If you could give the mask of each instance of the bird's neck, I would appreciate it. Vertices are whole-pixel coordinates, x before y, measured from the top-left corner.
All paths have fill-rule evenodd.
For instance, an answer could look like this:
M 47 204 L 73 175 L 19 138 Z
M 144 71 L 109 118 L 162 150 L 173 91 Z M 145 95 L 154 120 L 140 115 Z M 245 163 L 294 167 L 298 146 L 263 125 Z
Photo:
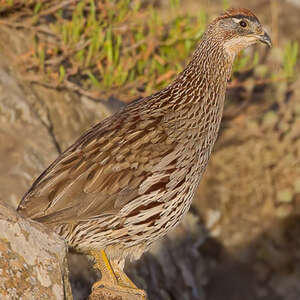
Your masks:
M 223 105 L 227 84 L 231 74 L 234 57 L 228 54 L 224 48 L 217 42 L 219 41 L 205 39 L 200 42 L 190 61 L 184 69 L 173 82 L 157 95 L 161 96 L 158 102 L 162 101 L 173 110 L 182 109 L 182 107 L 188 105 L 196 107 L 206 105 L 210 103 L 214 105 Z M 220 101 L 219 103 L 215 103 L 215 101 Z
M 215 122 L 217 127 L 221 118 L 227 84 L 229 78 L 232 70 L 233 58 L 227 54 L 225 50 L 216 42 L 212 41 L 202 40 L 194 53 L 190 62 L 174 81 L 165 90 L 161 91 L 162 98 L 165 105 L 160 105 L 160 107 L 166 107 L 169 112 L 164 119 L 169 122 L 170 126 L 179 124 L 178 119 L 181 121 L 183 128 L 187 129 L 193 127 L 201 125 L 208 115 L 218 120 L 207 120 L 207 122 Z
M 224 86 L 226 86 L 231 74 L 232 67 L 234 59 L 234 56 L 228 54 L 225 48 L 221 45 L 217 39 L 206 39 L 201 41 L 188 64 L 182 72 L 174 82 L 174 89 L 178 83 L 182 86 L 193 86 L 194 89 L 200 92 L 208 89 L 212 92 Z
M 183 134 L 190 137 L 192 141 L 201 140 L 206 143 L 205 139 L 215 138 L 218 132 L 223 110 L 225 94 L 228 80 L 230 76 L 233 62 L 233 58 L 226 54 L 224 49 L 220 45 L 203 40 L 198 46 L 192 57 L 191 61 L 175 80 L 164 90 L 160 92 L 160 99 L 155 104 L 161 108 L 164 108 L 164 123 L 166 127 L 171 134 L 176 139 Z

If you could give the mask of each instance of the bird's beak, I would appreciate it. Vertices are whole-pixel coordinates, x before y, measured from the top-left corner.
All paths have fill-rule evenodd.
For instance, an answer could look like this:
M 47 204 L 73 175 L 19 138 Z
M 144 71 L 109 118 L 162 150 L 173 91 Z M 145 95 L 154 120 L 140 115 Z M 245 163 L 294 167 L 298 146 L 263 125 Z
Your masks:
M 257 35 L 258 40 L 262 42 L 263 43 L 264 43 L 270 47 L 272 46 L 272 42 L 270 37 L 265 31 L 261 34 Z

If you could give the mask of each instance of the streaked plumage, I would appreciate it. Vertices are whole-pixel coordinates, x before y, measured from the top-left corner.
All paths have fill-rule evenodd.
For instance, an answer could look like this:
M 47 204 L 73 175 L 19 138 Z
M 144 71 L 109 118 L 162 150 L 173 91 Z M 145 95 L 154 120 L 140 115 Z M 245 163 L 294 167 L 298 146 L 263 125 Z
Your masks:
M 172 83 L 161 91 L 131 104 L 119 112 L 91 128 L 53 162 L 34 183 L 23 199 L 18 209 L 20 213 L 43 223 L 52 228 L 67 240 L 69 246 L 79 251 L 86 252 L 93 249 L 106 251 L 110 259 L 121 261 L 127 256 L 137 258 L 156 240 L 164 235 L 178 223 L 188 210 L 199 182 L 208 162 L 220 126 L 227 83 L 230 76 L 235 54 L 243 48 L 266 36 L 258 20 L 250 11 L 243 9 L 235 9 L 227 12 L 210 24 L 192 57 L 190 62 Z M 249 25 L 248 33 L 235 22 L 233 18 L 247 20 Z M 253 42 L 247 35 L 254 28 L 258 37 Z

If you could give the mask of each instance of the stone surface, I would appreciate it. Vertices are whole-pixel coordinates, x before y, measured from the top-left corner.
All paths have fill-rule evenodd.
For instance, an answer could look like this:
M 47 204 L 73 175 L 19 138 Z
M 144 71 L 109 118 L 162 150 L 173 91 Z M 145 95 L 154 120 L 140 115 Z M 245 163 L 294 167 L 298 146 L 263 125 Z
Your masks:
M 89 300 L 145 300 L 147 299 L 140 295 L 135 295 L 124 292 L 118 291 L 112 291 L 109 289 L 104 287 L 102 288 L 97 288 L 93 289 L 91 294 L 88 299 Z
M 24 193 L 32 182 L 33 178 L 37 177 L 50 162 L 55 159 L 58 153 L 52 137 L 47 128 L 35 112 L 34 107 L 29 104 L 37 98 L 33 94 L 26 90 L 26 85 L 15 70 L 12 58 L 9 55 L 9 50 L 14 49 L 13 44 L 9 46 L 10 37 L 14 35 L 16 41 L 18 41 L 17 34 L 10 34 L 3 28 L 0 32 L 0 134 L 0 155 L 1 159 L 0 170 L 0 199 L 16 207 Z M 8 46 L 5 49 L 4 45 Z
M 0 300 L 15 300 L 19 299 L 26 300 L 39 299 L 68 300 L 72 300 L 71 290 L 68 279 L 68 274 L 66 254 L 67 250 L 64 241 L 55 234 L 39 223 L 24 219 L 17 214 L 14 209 L 0 201 Z
M 96 102 L 69 92 L 47 88 L 41 85 L 31 84 L 28 78 L 33 75 L 29 72 L 21 74 L 22 64 L 22 56 L 33 46 L 28 43 L 31 32 L 24 33 L 4 26 L 0 31 L 0 157 L 6 157 L 0 163 L 0 198 L 16 207 L 22 196 L 30 186 L 35 178 L 56 158 L 58 154 L 73 143 L 77 137 L 95 123 L 109 115 L 113 111 L 118 109 L 122 104 L 117 101 L 102 101 Z

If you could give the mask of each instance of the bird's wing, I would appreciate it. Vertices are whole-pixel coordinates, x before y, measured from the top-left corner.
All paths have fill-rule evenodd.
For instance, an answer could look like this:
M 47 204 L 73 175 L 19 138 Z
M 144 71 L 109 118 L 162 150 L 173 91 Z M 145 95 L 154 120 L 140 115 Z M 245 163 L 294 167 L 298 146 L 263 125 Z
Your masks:
M 132 113 L 128 114 L 124 113 L 115 115 L 98 124 L 92 128 L 81 137 L 69 148 L 56 159 L 40 176 L 25 195 L 17 209 L 22 215 L 48 223 L 73 222 L 94 218 L 100 215 L 115 214 L 127 203 L 131 201 L 140 194 L 139 187 L 142 182 L 153 175 L 153 165 L 158 164 L 162 155 L 167 156 L 175 146 L 171 143 L 166 143 L 167 136 L 160 124 L 160 118 L 142 117 L 138 112 Z M 148 159 L 151 153 L 151 160 Z

